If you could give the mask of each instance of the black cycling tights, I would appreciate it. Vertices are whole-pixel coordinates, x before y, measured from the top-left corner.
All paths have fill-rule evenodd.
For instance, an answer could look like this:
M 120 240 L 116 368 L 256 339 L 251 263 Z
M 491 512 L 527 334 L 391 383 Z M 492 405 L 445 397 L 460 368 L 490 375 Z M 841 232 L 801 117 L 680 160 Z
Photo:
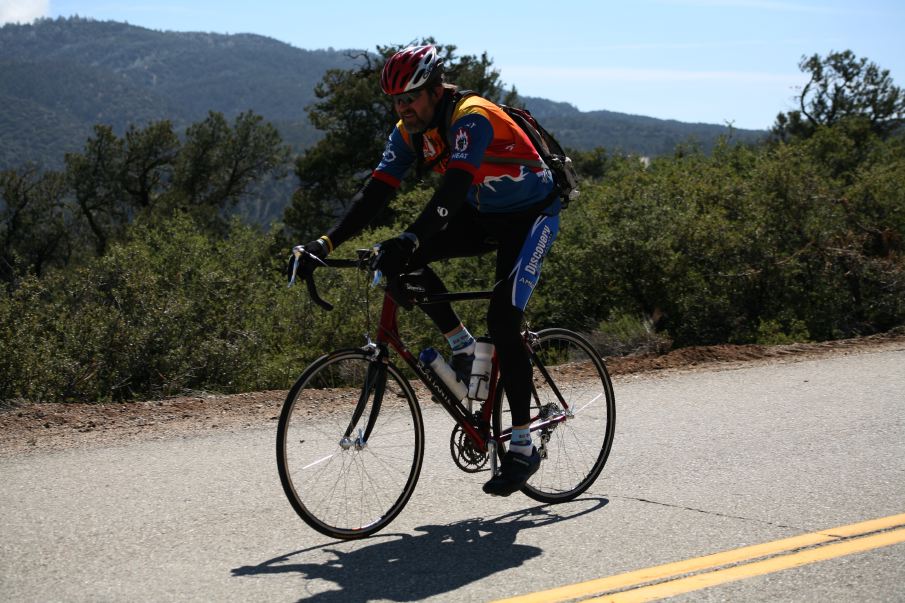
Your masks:
M 509 401 L 514 426 L 528 423 L 530 419 L 529 412 L 531 369 L 529 358 L 523 342 L 521 332 L 524 313 L 510 302 L 513 283 L 511 278 L 496 284 L 489 306 L 487 317 L 487 328 L 497 352 L 506 393 Z M 430 304 L 421 307 L 443 333 L 448 333 L 460 325 L 460 320 L 450 304 Z M 424 285 L 429 294 L 447 292 L 440 278 L 428 267 L 424 267 L 419 283 Z
M 512 416 L 512 425 L 517 426 L 527 425 L 530 420 L 530 405 L 532 370 L 529 358 L 522 336 L 523 311 L 511 304 L 512 281 L 497 282 L 489 308 L 487 318 L 489 332 L 497 350 L 501 373 Z
M 536 216 L 482 216 L 470 207 L 465 207 L 453 218 L 448 227 L 429 240 L 422 243 L 408 264 L 411 271 L 423 267 L 423 275 L 419 280 L 430 293 L 440 293 L 448 291 L 440 279 L 427 264 L 439 259 L 477 255 L 497 250 L 495 284 L 487 315 L 487 327 L 497 351 L 502 379 L 512 414 L 513 425 L 524 425 L 530 421 L 531 364 L 521 334 L 524 312 L 512 304 L 513 269 Z M 450 304 L 432 304 L 421 307 L 443 333 L 451 331 L 460 324 L 460 320 Z

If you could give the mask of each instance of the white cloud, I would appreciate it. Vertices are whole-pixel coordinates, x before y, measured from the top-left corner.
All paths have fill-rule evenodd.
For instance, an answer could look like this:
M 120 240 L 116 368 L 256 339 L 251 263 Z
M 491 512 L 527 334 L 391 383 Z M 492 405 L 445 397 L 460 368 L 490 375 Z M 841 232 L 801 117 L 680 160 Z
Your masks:
M 49 12 L 49 0 L 0 0 L 0 25 L 8 23 L 30 23 L 36 19 L 47 16 Z

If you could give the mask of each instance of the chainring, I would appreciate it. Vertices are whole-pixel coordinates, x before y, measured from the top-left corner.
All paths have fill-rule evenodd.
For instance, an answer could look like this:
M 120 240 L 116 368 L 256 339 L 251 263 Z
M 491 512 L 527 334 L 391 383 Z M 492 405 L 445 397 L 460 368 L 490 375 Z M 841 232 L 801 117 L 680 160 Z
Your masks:
M 472 441 L 458 423 L 452 431 L 450 441 L 450 451 L 456 465 L 462 470 L 468 473 L 474 473 L 480 471 L 487 463 L 489 456 L 487 452 L 482 452 L 475 447 Z

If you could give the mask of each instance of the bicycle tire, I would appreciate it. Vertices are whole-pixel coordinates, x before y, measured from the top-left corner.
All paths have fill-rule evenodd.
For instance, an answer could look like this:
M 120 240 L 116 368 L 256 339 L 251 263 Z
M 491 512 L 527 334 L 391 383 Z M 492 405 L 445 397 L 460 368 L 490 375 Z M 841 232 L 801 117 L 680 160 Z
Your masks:
M 542 435 L 550 436 L 545 446 L 547 457 L 542 460 L 540 468 L 521 491 L 532 499 L 547 503 L 567 502 L 585 492 L 598 478 L 610 454 L 615 432 L 615 397 L 611 381 L 604 362 L 584 337 L 567 329 L 551 328 L 540 331 L 531 346 L 534 385 L 531 404 L 533 438 L 537 446 Z M 505 418 L 507 427 L 511 422 L 503 387 L 498 387 L 491 421 L 496 434 L 501 433 Z M 542 414 L 553 415 L 565 412 L 550 383 L 550 379 L 563 397 L 572 415 L 550 429 L 538 430 L 536 426 Z M 505 453 L 505 445 L 499 445 L 498 450 L 500 457 Z M 546 368 L 545 374 L 539 369 L 538 362 Z
M 283 489 L 295 511 L 312 528 L 327 536 L 347 540 L 367 537 L 387 526 L 404 508 L 417 484 L 424 456 L 424 429 L 420 408 L 411 386 L 399 370 L 391 364 L 374 360 L 372 355 L 359 348 L 334 352 L 317 359 L 303 372 L 288 394 L 280 415 L 277 433 L 277 464 Z M 373 413 L 375 399 L 380 399 L 378 413 Z

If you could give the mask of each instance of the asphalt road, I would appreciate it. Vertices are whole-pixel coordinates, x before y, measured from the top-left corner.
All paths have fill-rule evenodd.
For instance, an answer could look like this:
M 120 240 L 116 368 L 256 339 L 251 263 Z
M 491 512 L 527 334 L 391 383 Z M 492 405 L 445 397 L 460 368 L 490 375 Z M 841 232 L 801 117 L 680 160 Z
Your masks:
M 520 495 L 495 500 L 480 493 L 486 474 L 467 475 L 454 468 L 447 449 L 450 422 L 431 405 L 425 406 L 428 434 L 424 472 L 410 504 L 385 532 L 360 542 L 334 542 L 310 530 L 293 512 L 281 491 L 274 459 L 274 426 L 107 447 L 0 457 L 0 601 L 486 601 L 549 589 L 905 513 L 905 349 L 738 368 L 617 379 L 617 440 L 604 473 L 592 489 L 576 502 L 546 507 Z M 790 601 L 905 601 L 905 544 L 900 542 L 688 592 L 675 600 Z

